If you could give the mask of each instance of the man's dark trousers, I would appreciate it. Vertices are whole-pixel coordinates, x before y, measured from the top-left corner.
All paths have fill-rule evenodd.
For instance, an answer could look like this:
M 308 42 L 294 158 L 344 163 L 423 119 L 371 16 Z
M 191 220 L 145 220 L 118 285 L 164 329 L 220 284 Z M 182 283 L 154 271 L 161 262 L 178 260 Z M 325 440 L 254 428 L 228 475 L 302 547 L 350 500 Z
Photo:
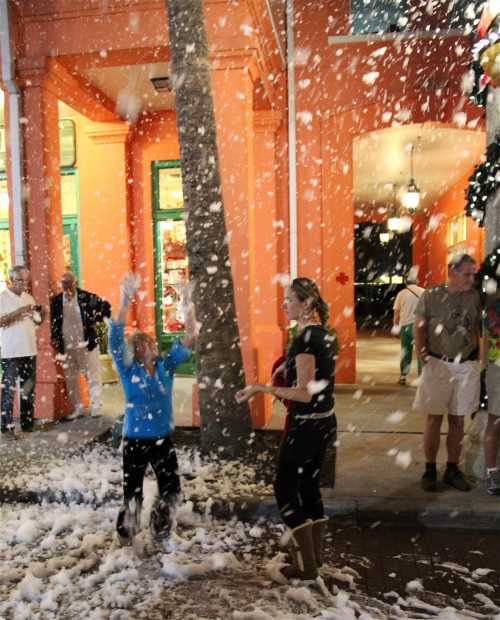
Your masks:
M 31 429 L 33 425 L 36 376 L 36 356 L 29 356 L 25 357 L 11 358 L 1 360 L 2 375 L 2 384 L 0 408 L 1 408 L 1 432 L 3 433 L 14 429 L 13 414 L 13 406 L 17 380 L 19 377 L 20 385 L 20 419 L 21 429 L 25 431 Z

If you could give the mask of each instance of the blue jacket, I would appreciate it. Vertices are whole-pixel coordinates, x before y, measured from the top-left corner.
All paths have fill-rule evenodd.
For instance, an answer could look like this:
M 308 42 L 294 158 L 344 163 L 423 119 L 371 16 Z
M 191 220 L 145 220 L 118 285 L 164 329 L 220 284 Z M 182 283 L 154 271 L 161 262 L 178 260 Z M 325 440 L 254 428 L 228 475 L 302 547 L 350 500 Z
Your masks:
M 177 365 L 187 360 L 192 352 L 176 340 L 167 356 L 157 358 L 155 376 L 151 377 L 144 367 L 132 359 L 126 345 L 124 337 L 124 324 L 110 320 L 109 329 L 109 349 L 119 374 L 124 391 L 126 404 L 123 437 L 130 439 L 157 439 L 166 437 L 174 427 L 172 412 L 172 393 L 174 374 Z

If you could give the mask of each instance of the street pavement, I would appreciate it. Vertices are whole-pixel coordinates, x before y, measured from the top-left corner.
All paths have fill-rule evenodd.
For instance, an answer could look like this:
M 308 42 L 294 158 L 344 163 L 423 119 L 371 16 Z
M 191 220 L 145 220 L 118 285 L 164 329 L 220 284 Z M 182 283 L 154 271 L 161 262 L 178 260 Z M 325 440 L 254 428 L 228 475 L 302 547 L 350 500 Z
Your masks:
M 270 579 L 282 557 L 278 541 L 283 532 L 274 504 L 271 487 L 249 464 L 220 462 L 217 458 L 204 460 L 194 448 L 196 431 L 178 431 L 177 441 L 184 498 L 171 541 L 164 547 L 147 548 L 147 510 L 142 530 L 133 547 L 118 548 L 114 539 L 114 522 L 121 499 L 121 454 L 106 442 L 116 417 L 85 418 L 45 425 L 15 441 L 0 443 L 0 618 L 124 619 L 221 620 L 270 620 L 419 618 L 500 620 L 498 517 L 500 498 L 487 496 L 482 486 L 467 494 L 444 488 L 430 497 L 420 490 L 421 422 L 409 412 L 414 389 L 366 383 L 355 386 L 340 386 L 336 397 L 339 420 L 336 488 L 324 488 L 327 512 L 332 517 L 323 576 L 327 591 L 295 584 L 278 585 Z M 154 479 L 146 478 L 146 507 L 155 489 Z
M 498 532 L 414 527 L 396 528 L 379 519 L 363 527 L 335 518 L 331 522 L 322 574 L 326 590 L 298 583 L 278 584 L 271 580 L 284 556 L 279 542 L 284 530 L 281 523 L 264 515 L 260 519 L 242 520 L 239 507 L 223 520 L 214 519 L 215 499 L 224 497 L 227 505 L 239 497 L 270 497 L 271 488 L 259 480 L 254 469 L 242 463 L 224 463 L 215 458 L 202 459 L 192 447 L 177 448 L 184 498 L 178 509 L 173 534 L 166 546 L 148 546 L 148 520 L 156 485 L 151 475 L 146 478 L 142 529 L 131 547 L 120 548 L 114 539 L 114 524 L 120 503 L 121 471 L 120 454 L 105 443 L 94 442 L 85 446 L 69 447 L 64 443 L 40 469 L 38 461 L 26 462 L 21 470 L 10 473 L 13 486 L 35 494 L 43 503 L 3 503 L 0 508 L 0 618 L 8 620 L 22 618 L 116 620 L 170 618 L 174 620 L 270 620 L 419 618 L 500 620 Z M 76 424 L 82 436 L 90 438 L 89 425 L 97 425 L 97 419 L 84 419 L 38 434 L 47 455 L 52 435 L 59 446 L 61 429 Z M 37 442 L 36 432 L 18 441 L 29 456 L 28 442 Z
M 420 477 L 423 469 L 421 421 L 410 411 L 414 388 L 340 386 L 337 396 L 337 405 L 339 425 L 336 455 L 336 488 L 325 488 L 324 494 L 327 510 L 330 516 L 363 525 L 377 521 L 409 525 L 500 530 L 500 498 L 487 495 L 483 484 L 478 482 L 473 491 L 465 494 L 441 484 L 438 493 L 430 494 L 420 490 Z M 50 469 L 51 461 L 82 450 L 109 435 L 114 422 L 114 417 L 104 416 L 97 418 L 84 418 L 47 425 L 33 433 L 20 435 L 19 441 L 0 442 L 0 501 L 40 501 L 40 491 L 36 487 L 28 492 L 24 483 L 19 484 L 13 473 L 28 470 L 42 474 Z M 259 517 L 278 518 L 272 491 L 262 496 L 245 496 L 232 498 L 235 510 L 245 519 L 255 519 Z M 214 497 L 214 514 L 229 516 L 227 497 Z M 196 431 L 187 430 L 180 435 L 193 435 L 196 443 Z M 274 466 L 271 457 L 268 461 L 271 473 Z M 46 489 L 42 497 L 49 498 Z M 440 461 L 441 472 L 445 465 Z M 185 440 L 181 436 L 179 446 Z
M 327 513 L 335 519 L 366 526 L 379 521 L 396 525 L 423 525 L 433 527 L 487 529 L 500 530 L 500 498 L 488 496 L 482 483 L 478 480 L 474 490 L 466 494 L 441 485 L 438 493 L 430 494 L 420 490 L 420 479 L 424 466 L 422 450 L 423 417 L 412 412 L 415 375 L 411 375 L 408 387 L 397 386 L 399 346 L 397 340 L 389 338 L 364 338 L 358 342 L 358 385 L 337 385 L 336 394 L 336 408 L 338 423 L 335 488 L 325 488 L 324 494 Z M 123 399 L 119 384 L 105 385 L 103 416 L 37 425 L 35 433 L 19 433 L 19 441 L 0 440 L 0 502 L 34 502 L 51 498 L 50 484 L 27 484 L 27 471 L 32 478 L 43 480 L 54 462 L 63 462 L 73 454 L 81 452 L 108 436 L 116 418 L 123 410 Z M 224 495 L 213 496 L 213 513 L 227 518 L 230 505 L 242 518 L 255 520 L 261 516 L 278 519 L 271 488 L 263 495 L 238 495 L 229 503 Z M 180 427 L 191 424 L 189 399 L 193 379 L 178 377 L 174 397 L 174 417 Z M 275 402 L 273 417 L 267 428 L 277 434 L 284 423 L 283 407 Z M 442 472 L 445 458 L 444 437 L 438 465 Z M 267 475 L 272 472 L 273 464 L 269 458 Z M 182 443 L 190 431 L 185 431 L 178 445 Z M 63 489 L 56 499 L 65 497 Z M 112 492 L 119 494 L 119 487 Z
M 498 537 L 492 533 L 454 531 L 438 532 L 426 529 L 382 527 L 362 528 L 356 526 L 340 527 L 330 526 L 323 577 L 328 590 L 337 593 L 337 599 L 328 602 L 313 588 L 311 597 L 269 581 L 265 572 L 266 560 L 262 548 L 256 547 L 252 554 L 251 568 L 229 579 L 222 573 L 177 584 L 175 588 L 165 587 L 148 612 L 150 618 L 234 618 L 259 620 L 305 618 L 325 618 L 340 619 L 361 616 L 366 620 L 370 618 L 439 618 L 450 620 L 462 618 L 500 618 L 500 601 L 499 564 L 496 550 Z M 341 600 L 347 600 L 354 608 L 350 617 Z M 270 554 L 280 551 L 276 544 L 272 544 Z

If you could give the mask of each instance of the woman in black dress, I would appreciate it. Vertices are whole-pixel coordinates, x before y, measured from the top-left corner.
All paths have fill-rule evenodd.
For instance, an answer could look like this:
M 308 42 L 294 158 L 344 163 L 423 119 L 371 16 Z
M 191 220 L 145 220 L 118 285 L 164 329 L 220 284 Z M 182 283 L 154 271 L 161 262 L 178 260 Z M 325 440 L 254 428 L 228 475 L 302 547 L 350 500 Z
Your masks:
M 328 306 L 321 296 L 317 285 L 309 278 L 295 278 L 287 290 L 284 307 L 289 319 L 297 321 L 297 331 L 283 365 L 274 373 L 283 372 L 289 387 L 279 387 L 271 385 L 249 385 L 236 394 L 237 402 L 245 402 L 259 392 L 269 393 L 278 398 L 288 400 L 288 413 L 285 434 L 280 450 L 275 485 L 275 496 L 284 522 L 291 530 L 290 543 L 293 566 L 285 567 L 282 571 L 285 577 L 312 580 L 317 579 L 322 560 L 323 540 L 328 520 L 325 515 L 320 490 L 320 473 L 328 445 L 336 433 L 336 420 L 334 412 L 334 384 L 336 337 L 328 329 Z

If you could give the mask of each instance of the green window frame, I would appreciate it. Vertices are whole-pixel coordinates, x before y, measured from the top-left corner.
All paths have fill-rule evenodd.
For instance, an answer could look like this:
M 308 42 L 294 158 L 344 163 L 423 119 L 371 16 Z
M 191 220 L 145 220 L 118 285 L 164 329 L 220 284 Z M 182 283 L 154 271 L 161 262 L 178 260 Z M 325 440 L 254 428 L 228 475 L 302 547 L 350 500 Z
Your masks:
M 78 171 L 76 168 L 61 168 L 60 172 L 61 176 L 73 176 L 76 199 L 76 212 L 69 214 L 63 214 L 62 218 L 63 226 L 63 235 L 68 236 L 70 245 L 71 264 L 72 270 L 80 281 L 80 241 L 79 218 L 79 206 L 80 202 L 79 198 Z M 9 230 L 9 220 L 4 218 L 0 220 L 0 230 Z M 4 180 L 8 177 L 6 173 L 0 171 L 0 180 Z
M 163 311 L 162 307 L 163 295 L 162 253 L 161 234 L 161 227 L 163 221 L 183 221 L 183 209 L 160 209 L 160 178 L 161 170 L 168 169 L 181 169 L 181 164 L 179 160 L 155 160 L 151 162 L 152 184 L 152 204 L 154 249 L 155 297 L 155 321 L 157 341 L 161 352 L 168 352 L 176 339 L 184 335 L 184 331 L 169 333 L 163 332 Z M 188 361 L 178 366 L 177 373 L 191 376 L 195 374 L 195 360 L 193 355 Z
M 75 122 L 69 118 L 60 118 L 58 122 L 59 126 L 59 134 L 61 170 L 74 170 L 76 165 L 77 148 L 76 145 L 76 129 Z M 6 138 L 6 128 L 3 122 L 0 125 L 0 173 L 6 172 L 7 159 Z

